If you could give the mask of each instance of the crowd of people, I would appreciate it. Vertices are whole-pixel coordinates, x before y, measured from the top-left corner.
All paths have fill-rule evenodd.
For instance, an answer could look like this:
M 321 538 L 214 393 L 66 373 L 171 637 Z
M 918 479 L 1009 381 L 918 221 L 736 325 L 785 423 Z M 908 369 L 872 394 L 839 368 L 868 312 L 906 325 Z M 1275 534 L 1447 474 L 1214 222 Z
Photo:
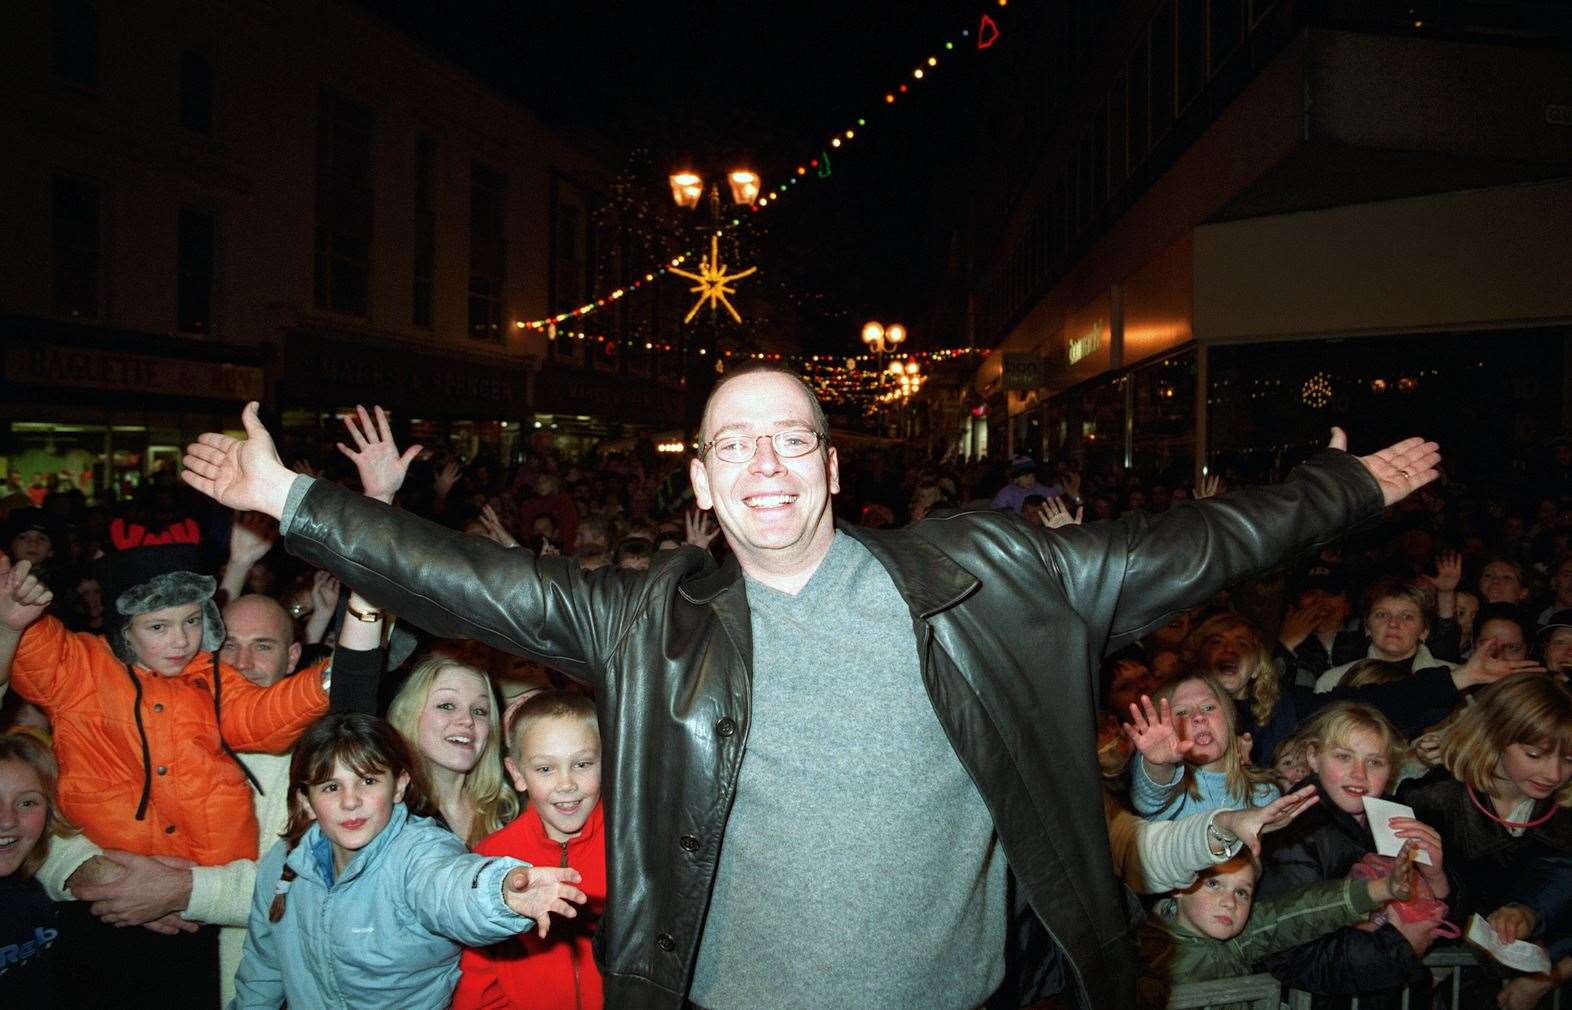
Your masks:
M 185 485 L 165 473 L 128 502 L 89 501 L 79 490 L 7 501 L 0 548 L 0 1004 L 21 1007 L 98 1005 L 202 1006 L 574 1007 L 774 1005 L 1115 1005 L 1117 991 L 1160 1007 L 1176 985 L 1266 971 L 1324 1007 L 1426 1006 L 1440 981 L 1423 958 L 1482 915 L 1502 938 L 1544 945 L 1551 972 L 1517 973 L 1487 958 L 1461 980 L 1471 1006 L 1538 1007 L 1572 967 L 1572 486 L 1482 487 L 1461 468 L 1406 495 L 1385 486 L 1420 473 L 1418 448 L 1356 470 L 1252 489 L 1228 474 L 1200 485 L 1016 459 L 905 463 L 888 450 L 836 456 L 817 408 L 775 407 L 763 380 L 741 379 L 771 421 L 729 424 L 720 392 L 706 413 L 699 460 L 663 458 L 649 443 L 575 459 L 544 448 L 509 462 L 400 445 L 380 408 L 347 416 L 342 433 L 277 446 L 289 470 L 265 471 L 275 447 L 250 412 L 246 443 L 210 435 Z M 935 662 L 970 671 L 971 625 L 911 627 L 974 599 L 987 621 L 1041 625 L 1035 593 L 1064 598 L 1072 645 L 1056 656 L 993 641 L 1001 664 L 1085 701 L 1010 713 L 1055 747 L 1039 755 L 1000 722 L 1012 688 L 964 709 Z M 1096 767 L 1101 802 L 1071 778 L 1024 788 L 1143 900 L 1139 929 L 1107 888 L 1044 869 L 1071 845 L 1004 810 L 988 779 L 1045 774 L 1018 763 Z M 1089 979 L 1083 944 L 1046 917 L 1033 889 L 1057 878 L 1090 936 L 1134 941 L 1133 989 Z M 809 505 L 836 514 L 811 567 L 769 568 L 777 528 Z M 741 887 L 774 859 L 815 880 L 788 901 Z M 714 638 L 745 642 L 743 687 L 713 668 Z M 817 984 L 783 975 L 776 962 L 826 959 L 816 942 L 863 966 L 828 959 Z M 1270 507 L 1279 511 L 1290 558 L 1248 541 Z M 890 934 L 847 927 L 846 901 L 889 912 Z M 627 729 L 646 717 L 685 727 L 684 749 Z M 967 567 L 946 536 L 986 540 L 990 560 Z M 1219 562 L 1165 561 L 1176 534 Z M 701 626 L 679 609 L 718 601 L 719 624 Z M 976 967 L 971 978 L 931 956 L 927 942 Z M 1051 929 L 1016 958 L 1021 922 Z M 670 691 L 638 682 L 675 661 Z M 702 875 L 667 870 L 667 842 Z M 820 487 L 793 469 L 823 458 Z M 739 621 L 721 607 L 739 589 L 747 600 Z M 922 670 L 903 682 L 863 670 Z M 1410 808 L 1387 821 L 1373 799 Z M 699 802 L 692 781 L 721 782 Z

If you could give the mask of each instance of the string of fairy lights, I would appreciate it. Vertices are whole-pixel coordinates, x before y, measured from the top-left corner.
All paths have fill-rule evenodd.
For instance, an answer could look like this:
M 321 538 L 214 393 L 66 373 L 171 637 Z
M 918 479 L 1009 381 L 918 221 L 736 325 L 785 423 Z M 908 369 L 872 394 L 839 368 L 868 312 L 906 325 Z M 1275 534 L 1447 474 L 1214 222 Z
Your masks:
M 538 319 L 514 321 L 520 331 L 546 331 L 549 340 L 568 339 L 597 344 L 615 344 L 613 337 L 565 327 L 614 305 L 696 259 L 691 248 L 663 260 L 644 273 L 574 308 Z M 960 29 L 958 43 L 952 37 L 911 68 L 909 80 L 904 79 L 882 92 L 876 106 L 886 110 L 936 74 L 941 62 L 969 49 L 977 53 L 990 49 L 1001 38 L 998 22 L 986 11 L 979 16 L 975 26 Z M 785 180 L 773 187 L 762 189 L 750 209 L 752 214 L 760 214 L 781 203 L 802 181 L 829 179 L 833 173 L 832 155 L 863 136 L 874 110 L 867 110 L 866 114 L 855 117 L 842 128 L 828 134 L 816 157 L 802 158 Z M 634 337 L 629 344 L 643 343 L 646 350 L 671 352 L 676 349 L 669 341 L 640 340 Z M 719 232 L 742 227 L 741 217 L 718 225 Z M 970 349 L 956 348 L 931 353 L 968 354 Z M 822 355 L 807 358 L 847 361 L 840 356 Z M 1008 6 L 1008 0 L 992 0 L 1000 9 Z M 795 360 L 804 356 L 786 355 Z M 699 354 L 707 353 L 701 346 Z

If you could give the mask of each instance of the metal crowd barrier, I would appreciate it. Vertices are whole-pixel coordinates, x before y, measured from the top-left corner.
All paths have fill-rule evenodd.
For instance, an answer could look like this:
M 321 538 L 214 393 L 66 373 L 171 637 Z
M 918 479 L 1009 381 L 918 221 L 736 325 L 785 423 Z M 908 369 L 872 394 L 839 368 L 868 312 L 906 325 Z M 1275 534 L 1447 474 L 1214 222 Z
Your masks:
M 1226 979 L 1177 985 L 1172 989 L 1166 1010 L 1197 1010 L 1212 1005 L 1233 1003 L 1244 1004 L 1251 1010 L 1310 1010 L 1312 998 L 1311 994 L 1298 990 L 1282 991 L 1280 983 L 1268 973 Z M 1434 973 L 1444 971 L 1448 974 L 1437 985 L 1436 992 L 1446 996 L 1449 1010 L 1476 1010 L 1461 1003 L 1463 972 L 1483 966 L 1479 956 L 1472 947 L 1458 945 L 1434 948 L 1424 959 L 1424 965 Z M 1550 1000 L 1539 1005 L 1554 1010 L 1572 1006 L 1572 986 L 1563 986 L 1552 993 Z M 1402 1010 L 1411 1010 L 1409 997 L 1405 991 L 1401 1004 Z M 1359 1010 L 1359 999 L 1355 997 L 1350 1000 L 1350 1010 Z M 1493 997 L 1487 1006 L 1493 1010 L 1495 1005 Z M 1430 1010 L 1430 1007 L 1414 1007 L 1412 1010 Z

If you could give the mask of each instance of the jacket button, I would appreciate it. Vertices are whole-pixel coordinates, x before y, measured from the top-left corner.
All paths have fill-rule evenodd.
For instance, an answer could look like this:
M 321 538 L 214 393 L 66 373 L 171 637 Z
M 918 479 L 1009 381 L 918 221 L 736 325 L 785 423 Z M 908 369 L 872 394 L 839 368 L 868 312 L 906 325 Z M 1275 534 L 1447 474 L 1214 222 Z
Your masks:
M 156 713 L 162 713 L 164 706 L 160 703 L 155 703 L 153 706 L 153 711 Z
M 156 770 L 158 775 L 162 776 L 167 773 L 167 766 L 158 766 Z
M 172 834 L 176 833 L 176 826 L 171 824 L 171 825 L 166 826 L 165 830 L 166 834 Z
M 690 835 L 682 835 L 679 841 L 680 847 L 685 851 L 691 853 L 696 851 L 700 847 L 700 843 L 697 837 Z
M 673 951 L 675 947 L 675 940 L 670 934 L 662 933 L 656 937 L 656 944 L 662 951 L 669 952 Z
M 735 721 L 729 717 L 725 717 L 718 721 L 715 726 L 715 731 L 717 735 L 724 738 L 733 736 L 736 733 L 737 725 Z

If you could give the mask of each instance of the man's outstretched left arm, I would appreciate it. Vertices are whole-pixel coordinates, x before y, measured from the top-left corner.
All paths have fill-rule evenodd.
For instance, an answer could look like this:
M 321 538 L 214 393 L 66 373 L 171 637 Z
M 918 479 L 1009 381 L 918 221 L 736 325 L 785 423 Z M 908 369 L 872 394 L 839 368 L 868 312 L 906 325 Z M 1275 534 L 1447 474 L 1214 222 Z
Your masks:
M 1129 642 L 1178 611 L 1205 601 L 1220 589 L 1240 579 L 1267 571 L 1286 560 L 1329 542 L 1436 478 L 1440 457 L 1436 444 L 1412 438 L 1369 456 L 1355 458 L 1346 452 L 1346 436 L 1335 427 L 1329 448 L 1296 468 L 1283 483 L 1237 490 L 1223 496 L 1182 504 L 1156 516 L 1136 514 L 1116 522 L 1065 528 L 1041 535 L 1044 555 L 1059 577 L 1072 606 L 1092 627 L 1106 633 L 1110 651 Z

